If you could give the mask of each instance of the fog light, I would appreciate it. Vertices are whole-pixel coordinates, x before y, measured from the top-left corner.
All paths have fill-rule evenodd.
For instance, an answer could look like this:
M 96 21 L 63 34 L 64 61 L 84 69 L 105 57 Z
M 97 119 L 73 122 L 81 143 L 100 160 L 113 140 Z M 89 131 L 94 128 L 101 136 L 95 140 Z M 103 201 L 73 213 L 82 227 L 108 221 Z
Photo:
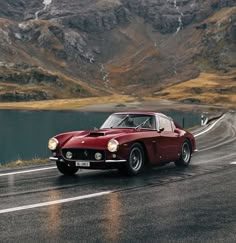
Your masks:
M 112 157 L 115 159 L 117 157 L 116 154 L 112 154 Z
M 101 160 L 102 158 L 102 154 L 98 152 L 96 153 L 95 154 L 95 159 L 97 160 Z
M 73 158 L 72 157 L 72 152 L 68 151 L 66 154 L 66 158 L 69 159 Z

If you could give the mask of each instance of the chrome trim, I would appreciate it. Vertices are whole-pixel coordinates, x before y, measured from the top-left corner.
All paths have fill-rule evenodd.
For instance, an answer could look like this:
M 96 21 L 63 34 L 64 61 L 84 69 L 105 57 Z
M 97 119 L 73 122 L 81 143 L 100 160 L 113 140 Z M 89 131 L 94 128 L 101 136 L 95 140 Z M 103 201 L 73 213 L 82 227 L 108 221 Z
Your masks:
M 49 157 L 49 160 L 54 161 L 66 162 L 62 159 L 60 159 L 56 157 Z
M 195 149 L 194 152 L 199 152 L 199 150 L 197 149 Z
M 112 163 L 127 162 L 127 160 L 68 160 L 67 158 L 67 161 L 76 162 L 99 162 Z M 53 161 L 57 161 L 64 162 L 64 160 L 62 159 L 60 159 L 56 157 L 49 157 L 49 160 Z
M 104 160 L 70 160 L 70 161 L 72 161 L 72 162 L 106 162 Z M 68 160 L 69 161 L 69 160 Z
M 73 162 L 89 162 L 93 163 L 94 162 L 102 163 L 106 163 L 121 162 L 126 162 L 126 160 L 73 160 Z
M 127 160 L 105 160 L 105 162 L 109 163 L 118 162 L 127 162 Z

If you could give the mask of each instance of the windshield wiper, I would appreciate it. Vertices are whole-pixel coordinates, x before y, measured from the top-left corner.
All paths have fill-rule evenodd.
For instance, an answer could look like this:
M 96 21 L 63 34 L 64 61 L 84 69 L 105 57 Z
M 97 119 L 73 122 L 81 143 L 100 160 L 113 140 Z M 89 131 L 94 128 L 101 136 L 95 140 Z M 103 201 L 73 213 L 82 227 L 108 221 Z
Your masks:
M 110 127 L 111 128 L 117 127 L 123 123 L 129 116 L 130 115 L 126 115 L 118 124 Z
M 134 128 L 137 129 L 135 130 L 139 129 L 147 123 L 151 118 L 152 117 L 148 117 L 146 120 Z

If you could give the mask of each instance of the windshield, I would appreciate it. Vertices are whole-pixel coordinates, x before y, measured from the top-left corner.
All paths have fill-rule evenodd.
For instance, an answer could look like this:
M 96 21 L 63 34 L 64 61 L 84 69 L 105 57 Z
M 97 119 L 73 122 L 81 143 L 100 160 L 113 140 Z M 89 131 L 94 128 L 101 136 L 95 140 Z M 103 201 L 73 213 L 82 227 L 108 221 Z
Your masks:
M 107 119 L 101 127 L 101 129 L 114 128 L 126 128 L 145 129 L 156 130 L 155 116 L 154 115 L 136 114 L 112 114 L 112 115 L 107 118 Z

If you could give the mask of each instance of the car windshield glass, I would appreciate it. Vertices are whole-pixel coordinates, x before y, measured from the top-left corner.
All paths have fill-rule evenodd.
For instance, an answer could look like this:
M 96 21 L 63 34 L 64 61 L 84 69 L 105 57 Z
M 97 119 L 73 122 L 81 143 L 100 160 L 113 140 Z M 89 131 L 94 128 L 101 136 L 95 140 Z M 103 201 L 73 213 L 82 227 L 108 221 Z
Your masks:
M 102 129 L 111 128 L 127 128 L 144 129 L 148 129 L 155 130 L 156 128 L 155 120 L 155 116 L 151 115 L 141 114 L 112 114 L 112 115 L 107 118 L 107 119 L 101 127 Z

